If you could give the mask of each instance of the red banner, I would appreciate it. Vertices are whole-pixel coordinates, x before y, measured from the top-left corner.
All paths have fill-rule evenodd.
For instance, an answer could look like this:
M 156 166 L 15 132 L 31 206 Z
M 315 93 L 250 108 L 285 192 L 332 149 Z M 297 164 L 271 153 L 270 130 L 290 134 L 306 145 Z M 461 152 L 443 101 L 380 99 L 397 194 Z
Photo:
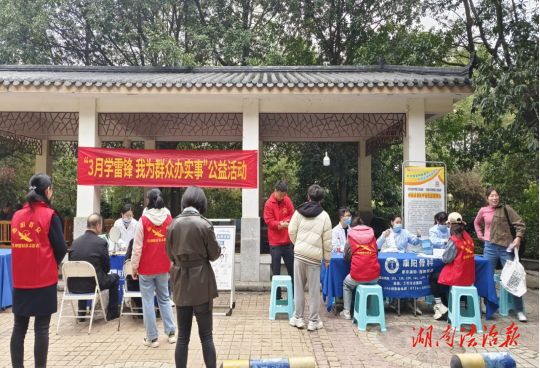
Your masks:
M 158 150 L 134 149 L 85 148 L 79 147 L 78 160 L 78 185 L 161 187 L 186 187 L 192 185 L 208 188 L 235 188 L 252 189 L 257 188 L 258 168 L 258 162 L 257 151 L 235 150 Z

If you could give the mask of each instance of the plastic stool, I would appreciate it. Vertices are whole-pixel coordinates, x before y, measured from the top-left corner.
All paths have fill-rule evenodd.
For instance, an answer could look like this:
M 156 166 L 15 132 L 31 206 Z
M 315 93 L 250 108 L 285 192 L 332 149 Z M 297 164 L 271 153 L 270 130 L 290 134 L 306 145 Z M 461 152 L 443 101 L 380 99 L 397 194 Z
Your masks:
M 429 305 L 433 305 L 434 300 L 434 296 L 432 295 L 427 295 L 425 298 L 427 304 Z
M 448 320 L 451 324 L 451 328 L 456 328 L 459 332 L 463 324 L 475 325 L 476 333 L 482 334 L 483 328 L 481 318 L 478 294 L 476 287 L 472 286 L 468 287 L 460 286 L 452 286 L 449 294 L 448 303 L 449 308 L 448 313 Z M 460 300 L 462 295 L 467 297 L 467 307 L 464 311 L 466 316 L 461 316 Z
M 272 279 L 271 294 L 271 298 L 269 312 L 269 320 L 275 320 L 276 313 L 288 313 L 289 319 L 293 317 L 294 310 L 293 295 L 292 280 L 290 276 L 286 275 L 282 276 L 273 276 Z M 287 289 L 287 300 L 276 300 L 278 286 L 279 287 Z
M 513 295 L 509 293 L 506 289 L 500 285 L 500 274 L 494 274 L 494 281 L 499 284 L 499 295 L 500 293 L 499 302 L 499 314 L 502 316 L 509 316 L 509 310 L 515 310 L 514 299 Z M 525 309 L 523 312 L 525 313 Z M 523 305 L 524 307 L 524 302 Z
M 380 324 L 381 330 L 382 332 L 386 332 L 385 322 L 384 303 L 382 292 L 382 288 L 378 285 L 358 285 L 356 289 L 355 305 L 354 309 L 353 324 L 355 320 L 358 324 L 358 330 L 365 332 L 367 324 Z M 371 296 L 371 308 L 367 311 L 367 300 L 368 296 Z M 375 300 L 375 296 L 378 298 Z

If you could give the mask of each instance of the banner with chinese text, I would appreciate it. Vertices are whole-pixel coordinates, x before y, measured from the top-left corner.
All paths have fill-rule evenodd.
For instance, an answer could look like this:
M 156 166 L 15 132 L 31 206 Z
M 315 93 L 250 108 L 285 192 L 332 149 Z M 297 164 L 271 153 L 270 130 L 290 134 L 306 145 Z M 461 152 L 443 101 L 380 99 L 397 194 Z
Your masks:
M 258 162 L 257 151 L 237 150 L 157 150 L 135 149 L 89 148 L 79 147 L 78 162 L 78 185 L 132 186 L 145 187 L 186 187 L 192 185 L 208 188 L 233 188 L 252 189 L 257 188 L 258 168 Z
M 446 209 L 445 203 L 446 199 L 445 182 L 445 172 L 444 167 L 406 167 L 404 173 L 404 196 L 403 201 L 405 206 L 404 211 L 405 221 L 404 228 L 415 234 L 419 229 L 425 237 L 429 234 L 429 229 L 433 226 L 435 214 Z

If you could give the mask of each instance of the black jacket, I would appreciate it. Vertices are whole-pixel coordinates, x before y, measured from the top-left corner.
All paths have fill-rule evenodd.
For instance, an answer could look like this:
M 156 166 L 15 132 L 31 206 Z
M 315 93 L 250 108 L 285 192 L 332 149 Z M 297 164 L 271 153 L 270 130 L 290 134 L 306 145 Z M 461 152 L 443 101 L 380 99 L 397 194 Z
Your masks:
M 101 289 L 104 286 L 110 269 L 110 258 L 109 258 L 107 242 L 96 235 L 93 231 L 87 230 L 85 234 L 74 240 L 69 253 L 69 261 L 86 261 L 93 265 L 96 271 L 97 277 Z M 95 288 L 95 280 L 92 278 L 72 278 L 68 280 L 68 288 L 70 292 L 79 293 L 87 293 L 94 292 Z

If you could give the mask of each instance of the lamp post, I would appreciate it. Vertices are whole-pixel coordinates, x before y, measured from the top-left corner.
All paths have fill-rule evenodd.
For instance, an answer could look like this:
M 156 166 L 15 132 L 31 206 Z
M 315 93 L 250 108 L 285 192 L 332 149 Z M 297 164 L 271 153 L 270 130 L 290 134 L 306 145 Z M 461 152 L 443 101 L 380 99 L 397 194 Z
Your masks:
M 448 193 L 447 196 L 447 200 L 449 208 L 449 213 L 451 213 L 452 207 L 453 195 L 450 193 Z

